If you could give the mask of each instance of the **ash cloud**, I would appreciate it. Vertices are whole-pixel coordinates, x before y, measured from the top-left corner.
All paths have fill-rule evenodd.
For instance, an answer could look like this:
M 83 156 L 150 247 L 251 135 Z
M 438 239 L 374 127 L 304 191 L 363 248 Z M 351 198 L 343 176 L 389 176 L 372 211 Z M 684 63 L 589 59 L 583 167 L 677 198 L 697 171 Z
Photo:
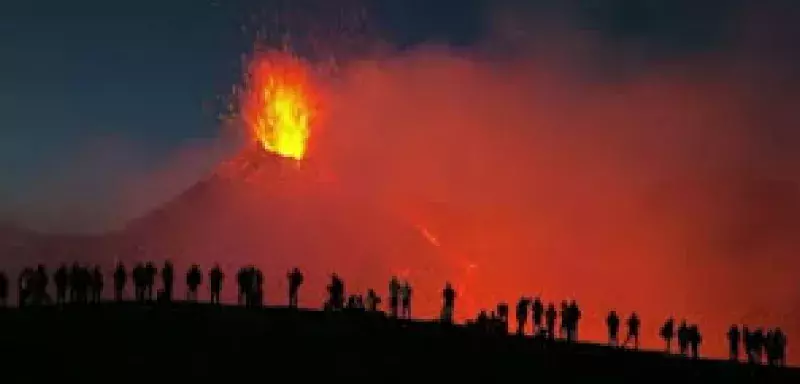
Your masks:
M 515 301 L 520 293 L 543 293 L 550 301 L 573 296 L 586 303 L 588 333 L 599 339 L 606 309 L 637 310 L 648 318 L 647 331 L 652 336 L 668 314 L 698 322 L 706 330 L 709 349 L 719 354 L 724 346 L 723 330 L 732 322 L 797 327 L 791 319 L 792 304 L 799 301 L 797 280 L 800 220 L 800 160 L 796 155 L 798 115 L 792 106 L 797 102 L 794 68 L 775 38 L 795 31 L 766 28 L 743 7 L 721 17 L 707 47 L 677 54 L 669 51 L 680 42 L 664 38 L 667 46 L 645 41 L 609 42 L 603 30 L 593 29 L 559 9 L 550 9 L 550 22 L 538 27 L 517 8 L 496 14 L 493 35 L 476 48 L 456 48 L 430 44 L 376 58 L 353 61 L 330 87 L 329 121 L 315 143 L 318 161 L 332 166 L 340 183 L 414 218 L 436 234 L 447 253 L 477 266 L 472 285 L 481 287 L 480 301 L 484 307 L 499 299 Z M 757 17 L 776 12 L 781 3 L 768 4 Z M 773 49 L 765 53 L 762 43 L 769 41 Z

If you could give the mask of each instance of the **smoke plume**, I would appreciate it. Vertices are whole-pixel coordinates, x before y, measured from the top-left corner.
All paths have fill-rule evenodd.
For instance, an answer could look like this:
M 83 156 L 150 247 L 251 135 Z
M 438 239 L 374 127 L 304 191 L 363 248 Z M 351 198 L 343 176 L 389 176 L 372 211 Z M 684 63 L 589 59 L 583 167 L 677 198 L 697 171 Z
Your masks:
M 710 350 L 718 354 L 724 349 L 724 329 L 734 323 L 797 328 L 791 316 L 799 299 L 796 275 L 800 205 L 796 126 L 796 82 L 769 55 L 755 56 L 760 39 L 773 33 L 729 26 L 730 38 L 741 38 L 722 49 L 664 59 L 643 54 L 640 46 L 612 45 L 591 30 L 570 29 L 568 22 L 556 21 L 546 29 L 516 27 L 504 12 L 497 19 L 501 28 L 479 48 L 461 49 L 432 44 L 351 63 L 330 87 L 329 123 L 315 142 L 315 159 L 333 169 L 340 184 L 418 222 L 436 236 L 443 253 L 473 268 L 470 283 L 474 311 L 503 299 L 513 303 L 522 295 L 542 294 L 548 301 L 575 298 L 585 304 L 584 328 L 591 337 L 603 338 L 603 318 L 610 308 L 626 314 L 635 309 L 646 316 L 645 329 L 653 346 L 660 322 L 668 316 L 700 323 Z

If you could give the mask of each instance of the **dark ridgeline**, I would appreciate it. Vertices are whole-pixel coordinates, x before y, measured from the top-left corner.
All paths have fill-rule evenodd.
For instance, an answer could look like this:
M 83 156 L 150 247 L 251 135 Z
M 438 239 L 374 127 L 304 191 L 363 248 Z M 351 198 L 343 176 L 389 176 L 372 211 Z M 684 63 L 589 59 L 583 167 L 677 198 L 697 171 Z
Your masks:
M 411 321 L 412 285 L 393 277 L 389 284 L 387 313 L 380 311 L 381 298 L 372 288 L 364 296 L 347 291 L 343 278 L 332 273 L 323 312 L 297 309 L 297 299 L 304 277 L 297 267 L 287 272 L 288 292 L 287 307 L 265 307 L 263 290 L 264 274 L 255 266 L 242 267 L 236 275 L 240 305 L 220 305 L 219 298 L 225 276 L 216 264 L 208 273 L 207 282 L 200 266 L 192 265 L 186 273 L 187 301 L 175 302 L 173 297 L 174 269 L 168 261 L 160 271 L 151 263 L 138 263 L 129 271 L 120 263 L 112 273 L 114 303 L 101 301 L 104 284 L 103 272 L 96 266 L 60 265 L 53 274 L 55 301 L 50 297 L 48 285 L 51 280 L 45 265 L 24 269 L 19 277 L 19 308 L 7 308 L 8 277 L 0 272 L 0 347 L 4 352 L 2 378 L 8 382 L 42 382 L 55 381 L 143 383 L 153 381 L 205 382 L 266 381 L 289 374 L 296 379 L 377 379 L 397 374 L 408 380 L 444 379 L 525 380 L 593 381 L 622 383 L 664 379 L 673 382 L 800 383 L 800 368 L 784 368 L 786 337 L 779 328 L 769 330 L 732 326 L 728 333 L 730 361 L 700 360 L 701 333 L 698 326 L 682 320 L 676 330 L 674 318 L 667 319 L 658 334 L 666 343 L 664 352 L 638 351 L 640 320 L 635 312 L 624 315 L 611 311 L 605 321 L 609 331 L 609 346 L 577 343 L 581 311 L 576 300 L 544 303 L 539 297 L 522 296 L 514 307 L 515 334 L 509 333 L 510 304 L 502 302 L 489 314 L 484 311 L 463 326 L 453 324 L 459 293 L 447 282 L 441 292 L 442 310 L 440 321 Z M 124 296 L 128 281 L 134 289 L 131 299 Z M 679 354 L 672 354 L 671 341 L 677 338 Z M 162 287 L 153 298 L 158 274 Z M 197 304 L 208 297 L 210 304 Z M 528 315 L 533 325 L 526 328 Z M 620 341 L 620 327 L 626 334 Z

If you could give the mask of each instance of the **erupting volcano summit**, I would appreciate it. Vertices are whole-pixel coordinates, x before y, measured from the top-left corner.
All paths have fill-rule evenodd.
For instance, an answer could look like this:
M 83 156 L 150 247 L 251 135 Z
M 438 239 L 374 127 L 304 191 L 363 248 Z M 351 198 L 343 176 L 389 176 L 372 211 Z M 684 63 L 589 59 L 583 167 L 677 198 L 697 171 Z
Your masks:
M 247 68 L 247 76 L 240 101 L 242 118 L 252 139 L 265 150 L 280 156 L 300 160 L 305 158 L 311 127 L 317 116 L 317 104 L 314 96 L 307 65 L 299 59 L 287 53 L 266 52 L 254 55 Z

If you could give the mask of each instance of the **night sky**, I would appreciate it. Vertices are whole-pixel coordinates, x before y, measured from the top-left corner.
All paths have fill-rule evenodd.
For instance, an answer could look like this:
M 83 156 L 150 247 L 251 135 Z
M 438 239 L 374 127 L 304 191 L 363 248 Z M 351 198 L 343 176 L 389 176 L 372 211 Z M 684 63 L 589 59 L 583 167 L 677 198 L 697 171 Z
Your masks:
M 0 134 L 0 181 L 1 213 L 15 218 L 35 206 L 42 211 L 57 209 L 42 202 L 54 200 L 41 191 L 57 189 L 74 196 L 99 196 L 127 169 L 154 169 L 188 140 L 209 139 L 219 135 L 219 97 L 228 94 L 241 75 L 240 55 L 252 47 L 253 35 L 241 27 L 253 24 L 249 14 L 281 6 L 274 1 L 104 1 L 98 0 L 52 1 L 6 1 L 0 8 L 0 43 L 4 53 L 0 65 L 0 115 L 3 119 Z M 738 45 L 739 22 L 762 8 L 767 9 L 755 25 L 766 30 L 768 45 L 750 44 L 765 51 L 784 73 L 792 73 L 798 62 L 789 48 L 794 31 L 789 21 L 794 10 L 790 2 L 770 1 L 756 9 L 745 9 L 745 1 L 530 1 L 525 3 L 509 1 L 411 1 L 364 2 L 375 37 L 404 50 L 429 40 L 467 48 L 487 35 L 493 11 L 509 6 L 525 8 L 531 24 L 561 19 L 573 30 L 590 31 L 600 37 L 611 53 L 589 66 L 615 77 L 646 68 L 650 63 L 676 60 L 682 57 L 724 51 Z M 291 2 L 294 9 L 308 9 L 309 20 L 323 20 L 318 1 Z M 91 153 L 120 144 L 124 150 L 112 149 L 100 168 Z

